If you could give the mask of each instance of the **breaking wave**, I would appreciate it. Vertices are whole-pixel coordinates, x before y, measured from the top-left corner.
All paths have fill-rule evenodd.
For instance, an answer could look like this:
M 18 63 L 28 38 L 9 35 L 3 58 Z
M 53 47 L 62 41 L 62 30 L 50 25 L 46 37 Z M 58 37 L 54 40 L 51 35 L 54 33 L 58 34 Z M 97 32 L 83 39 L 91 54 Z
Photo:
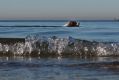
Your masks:
M 18 41 L 14 43 L 12 42 L 8 44 L 6 43 L 0 42 L 0 55 L 5 56 L 33 56 L 37 57 L 38 56 L 43 57 L 47 57 L 54 56 L 52 57 L 59 56 L 69 56 L 84 57 L 107 56 L 119 56 L 119 43 L 117 42 L 102 42 L 90 41 L 77 39 L 70 37 L 65 38 L 61 38 L 56 36 L 49 37 L 37 35 L 29 35 L 25 38 L 25 42 L 21 41 L 20 42 Z

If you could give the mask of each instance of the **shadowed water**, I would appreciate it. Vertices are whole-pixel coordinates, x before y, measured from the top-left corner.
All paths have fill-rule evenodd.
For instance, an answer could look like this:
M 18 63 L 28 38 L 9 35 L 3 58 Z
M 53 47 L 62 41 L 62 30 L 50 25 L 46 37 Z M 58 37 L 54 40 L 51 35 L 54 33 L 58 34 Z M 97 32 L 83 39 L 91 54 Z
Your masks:
M 119 58 L 114 57 L 114 58 L 103 57 L 93 58 L 86 58 L 88 59 L 80 58 L 69 58 L 71 57 L 64 58 L 60 57 L 54 58 L 35 58 L 25 57 L 27 58 L 21 57 L 17 57 L 13 56 L 15 57 L 1 57 L 0 60 L 0 79 L 3 80 L 38 80 L 72 80 L 118 80 L 119 76 L 119 61 L 118 63 Z

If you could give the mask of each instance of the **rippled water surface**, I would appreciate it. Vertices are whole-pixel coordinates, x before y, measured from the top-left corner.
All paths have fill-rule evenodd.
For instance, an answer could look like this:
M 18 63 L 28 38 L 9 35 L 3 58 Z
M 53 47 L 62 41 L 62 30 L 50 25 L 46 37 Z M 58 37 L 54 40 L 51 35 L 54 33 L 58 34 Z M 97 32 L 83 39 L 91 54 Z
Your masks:
M 91 21 L 82 22 L 78 21 L 80 22 L 80 27 L 76 27 L 72 28 L 62 26 L 67 22 L 65 21 L 36 21 L 24 22 L 20 21 L 22 22 L 0 22 L 0 37 L 14 37 L 16 38 L 21 37 L 25 37 L 30 34 L 39 34 L 43 36 L 43 35 L 52 36 L 60 36 L 64 37 L 71 36 L 75 38 L 77 38 L 89 40 L 107 41 L 116 41 L 116 43 L 119 39 L 119 30 L 118 32 L 119 26 L 118 27 L 119 23 L 119 22 L 110 21 L 105 22 L 101 21 L 97 22 L 99 21 L 89 22 Z M 23 26 L 28 26 L 26 27 L 25 27 Z M 39 27 L 34 27 L 37 26 Z M 27 27 L 29 26 L 31 27 Z
M 119 56 L 119 44 L 119 22 L 109 21 L 79 21 L 81 25 L 79 26 L 81 27 L 66 27 L 62 26 L 67 22 L 65 21 L 11 21 L 6 21 L 8 22 L 1 21 L 0 24 L 0 38 L 8 38 L 8 41 L 11 38 L 24 38 L 26 42 L 20 42 L 8 44 L 3 40 L 0 44 L 0 80 L 118 80 L 119 78 Z
M 11 58 L 5 57 L 1 57 L 0 60 L 0 79 L 3 80 L 38 80 L 118 80 L 119 78 L 119 67 L 116 65 L 111 66 L 113 61 L 118 61 L 119 59 L 119 58 L 105 58 L 107 57 L 100 58 L 102 57 L 88 59 L 74 58 L 60 58 L 62 57 L 54 58 L 31 58 L 15 57 Z M 118 64 L 119 66 L 119 63 Z

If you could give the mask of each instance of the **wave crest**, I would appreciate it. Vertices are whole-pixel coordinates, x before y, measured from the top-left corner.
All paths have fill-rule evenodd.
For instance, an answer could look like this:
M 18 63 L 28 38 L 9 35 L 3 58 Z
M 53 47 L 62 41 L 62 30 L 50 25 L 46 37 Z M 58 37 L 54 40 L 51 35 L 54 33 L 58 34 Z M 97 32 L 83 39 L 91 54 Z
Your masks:
M 114 43 L 116 42 L 101 42 L 89 41 L 77 39 L 70 37 L 65 38 L 61 38 L 56 36 L 49 37 L 43 36 L 42 37 L 39 35 L 30 35 L 25 38 L 25 43 L 23 42 L 17 42 L 13 44 L 8 44 L 0 43 L 0 54 L 3 55 L 12 55 L 29 56 L 39 56 L 43 57 L 52 56 L 75 56 L 84 57 L 101 56 L 118 56 L 119 54 L 119 44 L 118 42 Z

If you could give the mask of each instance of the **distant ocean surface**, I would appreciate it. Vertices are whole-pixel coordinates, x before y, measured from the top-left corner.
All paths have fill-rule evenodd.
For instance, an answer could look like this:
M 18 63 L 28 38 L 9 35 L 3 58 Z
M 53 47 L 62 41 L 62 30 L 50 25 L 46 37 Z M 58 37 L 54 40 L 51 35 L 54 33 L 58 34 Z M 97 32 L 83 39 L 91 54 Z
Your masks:
M 66 27 L 62 26 L 68 21 L 62 20 L 38 20 L 32 21 L 34 20 L 26 21 L 28 20 L 21 21 L 23 20 L 3 21 L 1 19 L 0 24 L 0 80 L 119 80 L 119 22 L 117 21 L 76 21 L 81 23 L 79 27 Z
M 53 21 L 47 20 L 49 21 L 6 21 L 8 22 L 1 21 L 0 24 L 0 37 L 3 38 L 3 37 L 6 38 L 24 38 L 28 35 L 33 34 L 38 34 L 42 36 L 55 36 L 66 37 L 70 36 L 74 38 L 81 39 L 90 40 L 101 41 L 105 41 L 118 42 L 119 40 L 119 29 L 118 31 L 119 27 L 119 22 L 109 21 L 110 22 L 106 21 L 79 21 L 80 23 L 80 27 L 73 27 L 71 28 L 62 26 L 68 21 Z

